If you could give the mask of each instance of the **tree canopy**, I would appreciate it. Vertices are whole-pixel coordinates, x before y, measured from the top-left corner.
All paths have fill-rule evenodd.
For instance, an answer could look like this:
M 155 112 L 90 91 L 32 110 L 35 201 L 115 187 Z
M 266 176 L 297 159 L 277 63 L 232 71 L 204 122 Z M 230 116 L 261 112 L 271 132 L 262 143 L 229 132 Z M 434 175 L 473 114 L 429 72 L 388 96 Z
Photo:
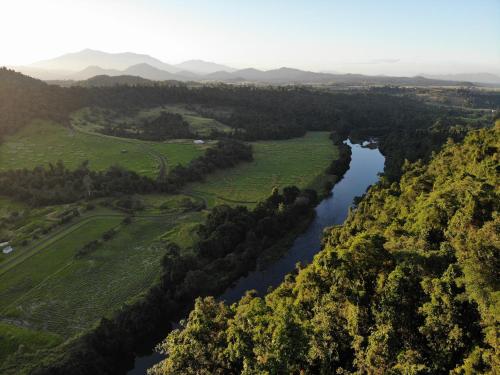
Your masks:
M 463 374 L 494 373 L 498 370 L 499 274 L 500 266 L 498 152 L 500 125 L 497 121 L 496 128 L 471 132 L 462 144 L 448 143 L 427 165 L 421 162 L 407 163 L 399 184 L 385 179 L 370 189 L 343 226 L 331 228 L 324 241 L 324 247 L 311 264 L 289 276 L 277 289 L 264 297 L 249 293 L 237 303 L 228 306 L 211 298 L 198 299 L 188 319 L 180 329 L 173 331 L 160 346 L 169 357 L 154 368 L 153 374 L 244 374 L 321 373 L 425 374 L 446 373 Z

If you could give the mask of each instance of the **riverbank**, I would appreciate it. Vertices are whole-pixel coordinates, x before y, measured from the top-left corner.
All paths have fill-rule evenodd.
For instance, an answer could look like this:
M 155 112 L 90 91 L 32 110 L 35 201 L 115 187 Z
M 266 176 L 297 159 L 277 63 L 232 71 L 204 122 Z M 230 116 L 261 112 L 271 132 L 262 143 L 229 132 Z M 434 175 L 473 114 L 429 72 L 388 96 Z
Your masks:
M 231 303 L 235 302 L 249 290 L 255 289 L 261 295 L 266 293 L 269 287 L 274 287 L 280 284 L 286 274 L 294 270 L 297 263 L 308 264 L 321 247 L 321 240 L 324 229 L 330 226 L 342 224 L 346 218 L 355 197 L 362 195 L 368 187 L 378 181 L 378 174 L 383 172 L 385 158 L 377 149 L 365 148 L 359 144 L 353 144 L 346 140 L 346 147 L 353 151 L 349 155 L 348 169 L 340 180 L 333 188 L 330 195 L 324 199 L 316 206 L 314 219 L 310 222 L 307 229 L 293 240 L 285 255 L 270 263 L 266 263 L 267 267 L 249 273 L 221 294 L 219 299 Z M 139 357 L 136 361 L 134 369 L 130 371 L 127 375 L 144 375 L 146 370 L 163 359 L 157 352 L 145 357 Z
M 211 210 L 204 224 L 200 230 L 200 240 L 193 253 L 188 254 L 180 253 L 167 244 L 167 253 L 163 261 L 163 274 L 160 281 L 139 301 L 123 308 L 121 312 L 109 320 L 104 318 L 95 329 L 70 343 L 65 344 L 60 352 L 51 353 L 50 358 L 36 370 L 35 374 L 79 373 L 84 374 L 124 373 L 131 368 L 135 354 L 149 350 L 172 329 L 170 321 L 176 321 L 184 317 L 193 305 L 195 298 L 199 296 L 219 295 L 243 275 L 256 267 L 257 257 L 275 247 L 282 247 L 280 242 L 291 233 L 296 233 L 307 226 L 314 216 L 314 208 L 317 204 L 317 197 L 315 191 L 286 188 L 280 194 L 277 190 L 265 201 L 260 204 L 252 211 L 244 207 L 219 206 Z

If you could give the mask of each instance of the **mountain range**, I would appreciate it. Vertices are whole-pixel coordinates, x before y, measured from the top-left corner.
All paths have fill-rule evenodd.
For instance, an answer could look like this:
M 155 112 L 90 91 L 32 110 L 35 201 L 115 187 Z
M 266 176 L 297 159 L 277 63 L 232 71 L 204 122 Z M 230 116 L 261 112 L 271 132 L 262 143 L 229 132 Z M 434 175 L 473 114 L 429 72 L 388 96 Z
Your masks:
M 269 84 L 335 84 L 358 85 L 407 85 L 430 86 L 435 85 L 470 86 L 474 83 L 490 85 L 500 85 L 500 77 L 489 73 L 445 75 L 421 75 L 413 77 L 370 76 L 358 74 L 344 74 L 307 71 L 285 67 L 265 71 L 252 68 L 243 69 L 239 70 L 228 66 L 201 60 L 191 60 L 176 64 L 169 64 L 148 55 L 128 52 L 122 53 L 110 53 L 88 49 L 79 52 L 66 54 L 52 59 L 40 61 L 26 66 L 17 66 L 12 68 L 30 76 L 44 80 L 60 80 L 81 81 L 97 76 L 134 76 L 155 81 L 177 80 L 182 81 L 258 82 Z

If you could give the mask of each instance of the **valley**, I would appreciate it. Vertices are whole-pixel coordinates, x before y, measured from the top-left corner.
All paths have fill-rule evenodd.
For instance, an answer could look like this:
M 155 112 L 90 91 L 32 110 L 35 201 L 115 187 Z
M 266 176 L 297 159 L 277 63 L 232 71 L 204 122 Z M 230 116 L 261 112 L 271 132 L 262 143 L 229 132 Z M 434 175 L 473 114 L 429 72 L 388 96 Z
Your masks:
M 10 371 L 29 355 L 36 355 L 52 350 L 67 341 L 90 330 L 104 317 L 111 318 L 125 305 L 132 305 L 141 299 L 151 286 L 159 282 L 162 271 L 161 264 L 170 242 L 179 245 L 183 254 L 193 254 L 193 247 L 198 238 L 197 227 L 205 220 L 208 210 L 220 204 L 253 206 L 270 195 L 273 189 L 293 185 L 303 188 L 321 187 L 324 181 L 334 177 L 325 175 L 326 168 L 339 156 L 327 132 L 309 132 L 304 137 L 285 140 L 252 142 L 254 160 L 210 176 L 204 181 L 191 183 L 177 193 L 163 193 L 124 195 L 113 198 L 101 198 L 66 204 L 35 207 L 3 197 L 1 203 L 2 238 L 8 238 L 15 250 L 10 254 L 0 254 L 0 315 L 2 329 L 8 336 L 9 344 L 2 342 L 0 357 L 5 364 L 1 371 Z M 193 144 L 193 140 L 172 139 L 165 142 L 151 142 L 105 135 L 99 132 L 102 126 L 126 121 L 133 122 L 157 117 L 164 110 L 181 114 L 199 133 L 208 135 L 214 129 L 227 132 L 227 127 L 182 107 L 165 106 L 141 111 L 133 117 L 119 116 L 97 109 L 91 111 L 87 108 L 72 114 L 71 129 L 54 122 L 35 120 L 14 135 L 8 136 L 0 146 L 2 169 L 46 167 L 50 163 L 55 165 L 60 161 L 70 170 L 78 168 L 86 160 L 90 169 L 103 170 L 115 165 L 154 179 L 158 177 L 161 157 L 166 161 L 167 171 L 177 164 L 186 165 L 212 147 L 216 142 L 206 138 L 202 145 Z M 22 355 L 16 351 L 19 346 L 26 348 Z
M 482 127 L 490 130 L 497 117 L 496 92 L 472 93 L 467 102 L 442 100 L 458 94 L 454 91 L 432 91 L 422 99 L 404 90 L 332 92 L 312 87 L 263 87 L 158 85 L 69 88 L 49 85 L 4 69 L 0 73 L 0 96 L 9 100 L 0 116 L 0 151 L 0 240 L 15 250 L 0 254 L 0 372 L 8 374 L 36 372 L 40 375 L 66 373 L 125 373 L 134 366 L 134 358 L 151 352 L 152 347 L 170 333 L 172 341 L 190 332 L 173 331 L 173 324 L 208 303 L 207 313 L 217 311 L 208 295 L 236 303 L 250 288 L 265 293 L 269 285 L 281 290 L 296 277 L 295 262 L 301 261 L 315 267 L 314 254 L 327 244 L 329 231 L 348 238 L 365 227 L 352 227 L 352 234 L 329 227 L 351 222 L 371 191 L 406 181 L 409 165 L 423 169 L 446 144 L 458 144 Z M 156 370 L 162 372 L 169 366 L 187 366 L 174 354 Z M 444 234 L 427 226 L 422 236 L 427 242 Z M 390 231 L 404 232 L 396 222 L 387 227 L 388 246 L 394 246 Z M 483 152 L 488 161 L 495 152 L 490 144 Z M 24 103 L 32 103 L 30 112 L 20 111 Z M 180 342 L 175 349 L 191 355 Z M 419 247 L 422 243 L 409 238 L 408 243 Z M 367 214 L 367 220 L 379 216 L 379 212 Z M 367 147 L 360 146 L 363 140 L 373 140 Z M 432 216 L 430 223 L 440 222 Z
M 500 375 L 500 0 L 255 1 L 24 0 L 2 2 L 0 61 L 0 375 Z

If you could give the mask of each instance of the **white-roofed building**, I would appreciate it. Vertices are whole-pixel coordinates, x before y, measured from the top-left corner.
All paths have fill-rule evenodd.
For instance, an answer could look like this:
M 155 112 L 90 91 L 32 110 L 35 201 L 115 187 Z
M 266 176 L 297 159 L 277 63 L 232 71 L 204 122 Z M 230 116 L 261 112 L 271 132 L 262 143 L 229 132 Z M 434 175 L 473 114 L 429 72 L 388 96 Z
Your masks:
M 8 254 L 14 251 L 14 248 L 11 246 L 7 246 L 3 248 L 2 251 L 4 254 Z

